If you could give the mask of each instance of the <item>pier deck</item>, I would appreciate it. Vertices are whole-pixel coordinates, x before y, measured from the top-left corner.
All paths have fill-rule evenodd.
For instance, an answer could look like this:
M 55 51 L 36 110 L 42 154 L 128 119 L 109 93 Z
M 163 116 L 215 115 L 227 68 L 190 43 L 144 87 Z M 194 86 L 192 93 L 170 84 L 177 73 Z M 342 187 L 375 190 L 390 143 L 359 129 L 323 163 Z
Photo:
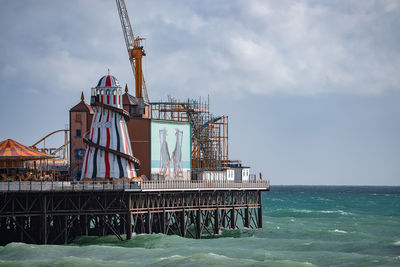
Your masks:
M 19 242 L 43 244 L 64 244 L 72 241 L 75 237 L 89 235 L 102 236 L 112 234 L 121 240 L 131 239 L 133 233 L 156 233 L 173 234 L 195 238 L 200 238 L 205 235 L 216 235 L 220 233 L 221 228 L 235 229 L 239 227 L 256 228 L 262 228 L 262 191 L 269 191 L 269 183 L 265 181 L 237 183 L 223 181 L 207 182 L 169 181 L 167 182 L 149 182 L 131 183 L 125 182 L 103 183 L 89 182 L 83 183 L 61 182 L 20 182 L 0 183 L 0 244 L 4 245 L 10 242 Z

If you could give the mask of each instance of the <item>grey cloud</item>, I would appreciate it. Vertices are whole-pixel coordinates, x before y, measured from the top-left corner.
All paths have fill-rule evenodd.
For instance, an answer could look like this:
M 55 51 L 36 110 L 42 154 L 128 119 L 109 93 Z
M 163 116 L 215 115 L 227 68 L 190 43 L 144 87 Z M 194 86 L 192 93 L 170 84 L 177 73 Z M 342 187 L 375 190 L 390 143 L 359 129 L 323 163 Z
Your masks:
M 212 90 L 228 94 L 232 92 L 259 94 L 283 93 L 296 95 L 341 92 L 360 94 L 379 93 L 390 90 L 397 90 L 400 79 L 396 72 L 400 66 L 399 41 L 396 32 L 399 27 L 399 6 L 397 1 L 336 1 L 332 2 L 310 1 L 255 1 L 188 2 L 174 1 L 126 1 L 135 33 L 148 38 L 145 44 L 148 56 L 145 60 L 145 75 L 151 96 L 159 97 L 171 90 L 177 90 L 177 94 L 182 96 L 194 91 Z M 61 86 L 61 90 L 72 90 L 76 87 L 88 86 L 85 80 L 95 80 L 109 67 L 116 71 L 122 83 L 133 82 L 116 9 L 112 1 L 60 1 L 18 2 L 7 3 L 2 13 L 2 31 L 6 38 L 0 42 L 0 46 L 11 51 L 0 61 L 2 75 L 31 72 L 31 82 L 45 74 L 53 79 L 50 87 Z M 65 83 L 60 72 L 77 78 Z

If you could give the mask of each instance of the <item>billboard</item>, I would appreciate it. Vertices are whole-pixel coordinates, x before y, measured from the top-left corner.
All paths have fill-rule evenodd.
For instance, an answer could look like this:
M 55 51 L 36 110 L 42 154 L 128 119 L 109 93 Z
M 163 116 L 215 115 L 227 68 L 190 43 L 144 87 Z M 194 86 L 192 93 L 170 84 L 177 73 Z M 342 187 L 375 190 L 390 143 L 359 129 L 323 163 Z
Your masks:
M 189 180 L 190 178 L 191 162 L 191 131 L 189 123 L 172 122 L 151 120 L 151 175 L 153 180 L 162 179 L 170 180 L 175 179 L 182 179 Z

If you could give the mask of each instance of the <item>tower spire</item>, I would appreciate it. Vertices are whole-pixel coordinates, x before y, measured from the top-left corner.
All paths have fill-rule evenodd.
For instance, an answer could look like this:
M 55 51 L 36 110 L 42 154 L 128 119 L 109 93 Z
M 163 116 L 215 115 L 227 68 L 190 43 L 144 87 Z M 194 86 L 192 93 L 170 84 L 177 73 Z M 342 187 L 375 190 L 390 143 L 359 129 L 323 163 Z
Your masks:
M 84 101 L 84 94 L 82 90 L 81 96 L 81 100 Z
M 127 83 L 125 87 L 125 92 L 128 93 L 128 88 Z

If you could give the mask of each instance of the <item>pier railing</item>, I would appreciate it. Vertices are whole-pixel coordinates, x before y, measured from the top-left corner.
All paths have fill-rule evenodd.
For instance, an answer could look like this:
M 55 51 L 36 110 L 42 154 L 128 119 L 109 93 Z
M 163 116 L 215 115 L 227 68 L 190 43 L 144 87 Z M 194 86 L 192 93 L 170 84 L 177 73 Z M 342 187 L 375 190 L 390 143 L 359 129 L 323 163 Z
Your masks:
M 153 191 L 176 191 L 183 190 L 187 191 L 206 190 L 269 190 L 269 181 L 254 181 L 244 182 L 222 181 L 193 181 L 171 180 L 169 181 L 140 181 L 136 182 L 124 181 L 106 181 L 102 182 L 96 181 L 75 182 L 65 181 L 43 182 L 24 181 L 18 182 L 0 182 L 0 192 L 30 191 L 34 192 L 51 191 L 132 191 L 142 191 L 146 192 Z
M 262 181 L 240 182 L 236 182 L 223 180 L 219 181 L 190 181 L 174 180 L 169 181 L 164 181 L 160 182 L 156 181 L 150 181 L 142 183 L 141 188 L 144 191 L 170 190 L 203 190 L 218 189 L 222 190 L 237 189 L 260 189 L 262 188 L 269 189 L 269 181 Z

